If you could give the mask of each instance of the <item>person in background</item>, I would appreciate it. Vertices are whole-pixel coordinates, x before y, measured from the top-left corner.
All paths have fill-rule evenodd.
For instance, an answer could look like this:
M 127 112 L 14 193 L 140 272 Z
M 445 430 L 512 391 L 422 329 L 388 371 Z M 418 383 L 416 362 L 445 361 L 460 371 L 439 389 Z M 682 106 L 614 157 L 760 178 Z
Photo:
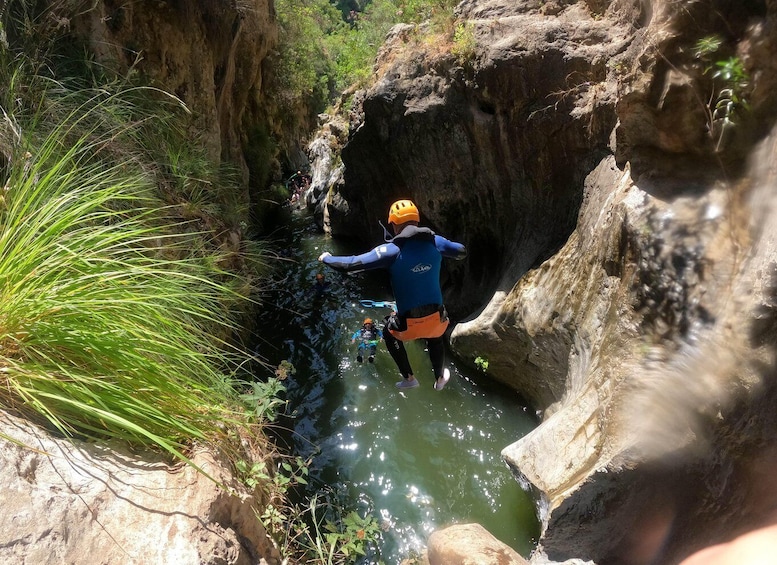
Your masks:
M 376 327 L 371 318 L 366 318 L 363 323 L 362 327 L 353 334 L 351 339 L 351 343 L 355 343 L 358 341 L 357 357 L 356 358 L 357 362 L 362 363 L 364 352 L 368 352 L 368 362 L 373 364 L 378 343 L 382 337 L 382 331 Z
M 393 203 L 389 210 L 388 221 L 393 237 L 387 237 L 387 242 L 376 247 L 369 252 L 353 256 L 334 256 L 325 251 L 319 257 L 319 261 L 330 267 L 343 272 L 351 272 L 372 269 L 386 269 L 389 273 L 396 304 L 396 311 L 386 318 L 382 334 L 388 349 L 402 376 L 402 380 L 395 384 L 400 389 L 411 389 L 420 385 L 410 364 L 403 342 L 425 338 L 434 374 L 434 389 L 441 391 L 449 381 L 450 373 L 444 365 L 444 346 L 443 335 L 449 324 L 447 313 L 443 304 L 440 282 L 440 270 L 443 257 L 459 260 L 466 256 L 466 249 L 463 244 L 451 241 L 420 225 L 420 213 L 412 201 L 404 199 Z
M 314 299 L 318 299 L 323 298 L 326 294 L 330 286 L 330 282 L 326 281 L 325 277 L 323 273 L 317 273 L 315 277 L 315 282 L 313 285 L 313 289 Z

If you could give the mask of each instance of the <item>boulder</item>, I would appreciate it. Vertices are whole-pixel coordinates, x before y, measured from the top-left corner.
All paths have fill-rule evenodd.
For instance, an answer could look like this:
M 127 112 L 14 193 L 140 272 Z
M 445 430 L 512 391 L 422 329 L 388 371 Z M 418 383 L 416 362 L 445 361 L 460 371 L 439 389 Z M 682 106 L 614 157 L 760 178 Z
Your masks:
M 241 485 L 219 455 L 208 449 L 196 448 L 189 456 L 200 471 L 189 465 L 168 463 L 152 453 L 135 453 L 125 447 L 57 439 L 43 429 L 0 411 L 0 481 L 3 486 L 3 502 L 0 511 L 0 562 L 48 564 L 75 563 L 99 563 L 105 565 L 167 563 L 179 565 L 280 565 L 280 556 L 258 518 L 261 511 L 257 500 Z
M 427 554 L 429 565 L 528 565 L 527 561 L 511 548 L 498 540 L 479 524 L 462 524 L 435 531 L 429 538 Z

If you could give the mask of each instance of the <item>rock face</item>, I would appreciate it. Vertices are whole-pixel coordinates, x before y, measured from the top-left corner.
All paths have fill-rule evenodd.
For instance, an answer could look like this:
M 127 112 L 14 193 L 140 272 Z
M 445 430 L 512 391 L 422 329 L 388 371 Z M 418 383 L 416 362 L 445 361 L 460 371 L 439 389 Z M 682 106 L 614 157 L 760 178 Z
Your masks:
M 78 442 L 70 443 L 54 441 L 46 432 L 0 412 L 0 425 L 7 436 L 0 443 L 0 475 L 3 486 L 3 503 L 0 509 L 0 562 L 48 564 L 71 563 L 130 564 L 173 563 L 183 565 L 219 565 L 280 564 L 280 557 L 256 516 L 258 505 L 217 457 L 205 450 L 192 454 L 192 461 L 221 484 L 223 488 L 189 466 L 171 467 L 150 457 Z M 25 447 L 9 442 L 8 438 L 30 447 Z
M 202 0 L 155 2 L 151 5 L 111 0 L 95 0 L 85 9 L 59 16 L 88 43 L 94 59 L 127 74 L 139 72 L 157 86 L 179 97 L 191 111 L 190 129 L 206 148 L 211 159 L 242 166 L 247 186 L 249 167 L 246 156 L 250 143 L 259 143 L 252 136 L 266 124 L 267 118 L 262 92 L 263 79 L 262 64 L 278 37 L 270 0 L 256 0 L 217 2 Z
M 382 235 L 374 220 L 377 212 L 382 219 L 392 200 L 410 196 L 419 205 L 424 220 L 450 238 L 466 241 L 472 253 L 465 267 L 445 282 L 450 308 L 458 318 L 478 308 L 490 295 L 508 292 L 518 277 L 560 247 L 574 227 L 584 178 L 608 151 L 608 141 L 615 123 L 615 85 L 607 82 L 607 63 L 624 50 L 632 39 L 631 29 L 589 17 L 583 5 L 570 7 L 562 15 L 542 16 L 526 2 L 478 4 L 464 2 L 459 8 L 478 47 L 472 53 L 458 57 L 450 54 L 450 40 L 440 36 L 432 47 L 418 37 L 422 32 L 409 26 L 394 28 L 377 63 L 378 82 L 367 93 L 351 125 L 351 138 L 343 151 L 345 185 L 339 194 L 349 203 L 349 213 L 332 229 L 336 233 L 371 233 L 377 241 Z
M 328 215 L 329 209 L 326 205 L 330 187 L 342 184 L 343 166 L 338 157 L 348 128 L 344 120 L 337 114 L 321 114 L 322 123 L 312 141 L 308 144 L 307 151 L 312 176 L 310 186 L 304 197 L 304 203 L 308 210 L 312 211 L 316 223 L 325 231 L 331 233 L 330 222 Z
M 412 197 L 434 229 L 468 244 L 470 259 L 443 284 L 454 317 L 470 318 L 453 329 L 452 346 L 463 359 L 487 358 L 491 376 L 519 390 L 544 416 L 540 427 L 502 452 L 510 467 L 539 491 L 543 534 L 532 562 L 575 560 L 636 565 L 676 563 L 694 550 L 773 521 L 777 497 L 765 472 L 775 460 L 777 422 L 774 418 L 777 280 L 775 203 L 777 136 L 775 126 L 777 5 L 774 1 L 681 3 L 669 1 L 545 1 L 466 0 L 457 7 L 470 47 L 418 41 L 415 28 L 395 27 L 376 65 L 377 80 L 352 118 L 351 138 L 343 151 L 345 185 L 337 189 L 334 233 L 364 233 L 395 197 Z M 720 39 L 714 51 L 703 48 Z

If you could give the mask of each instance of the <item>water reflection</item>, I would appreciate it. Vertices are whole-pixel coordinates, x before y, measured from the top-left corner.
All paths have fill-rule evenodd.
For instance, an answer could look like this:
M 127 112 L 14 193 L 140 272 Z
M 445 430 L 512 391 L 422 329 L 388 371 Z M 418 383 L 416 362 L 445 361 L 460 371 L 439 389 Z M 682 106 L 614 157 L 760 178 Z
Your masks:
M 302 218 L 296 218 L 289 237 L 290 259 L 280 273 L 281 282 L 266 299 L 268 306 L 260 322 L 260 332 L 269 342 L 258 346 L 261 354 L 274 364 L 286 358 L 296 367 L 296 374 L 287 380 L 289 406 L 293 413 L 293 449 L 302 457 L 312 457 L 311 488 L 329 485 L 354 506 L 373 513 L 385 527 L 378 556 L 370 556 L 366 563 L 378 558 L 393 564 L 410 554 L 422 550 L 431 531 L 453 523 L 479 522 L 501 540 L 528 557 L 539 532 L 531 498 L 516 483 L 500 456 L 501 449 L 532 429 L 536 424 L 515 394 L 455 365 L 447 356 L 453 379 L 444 391 L 433 391 L 432 367 L 420 341 L 407 344 L 408 355 L 422 386 L 408 391 L 397 391 L 394 384 L 401 377 L 381 342 L 374 364 L 356 362 L 356 347 L 349 340 L 365 316 L 381 319 L 387 310 L 361 308 L 358 299 L 389 300 L 387 282 L 380 272 L 345 275 L 326 272 L 331 283 L 326 296 L 316 298 L 309 290 L 321 268 L 316 259 L 323 248 L 339 254 L 361 251 L 323 237 Z

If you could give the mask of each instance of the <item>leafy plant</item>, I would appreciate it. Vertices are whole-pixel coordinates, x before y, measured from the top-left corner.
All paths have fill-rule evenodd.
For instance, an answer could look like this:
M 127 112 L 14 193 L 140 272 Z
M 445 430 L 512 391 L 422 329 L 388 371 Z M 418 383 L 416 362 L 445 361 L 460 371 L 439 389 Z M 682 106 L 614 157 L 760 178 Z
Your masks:
M 750 86 L 750 78 L 741 59 L 735 56 L 724 59 L 714 60 L 714 56 L 724 47 L 721 37 L 712 35 L 701 39 L 694 46 L 694 55 L 705 64 L 704 73 L 710 75 L 713 82 L 713 90 L 708 101 L 709 130 L 712 135 L 717 137 L 716 149 L 720 151 L 727 130 L 736 125 L 736 118 L 748 110 L 749 106 L 746 94 Z
M 283 360 L 276 369 L 275 374 L 278 380 L 284 380 L 290 376 L 296 375 L 296 369 L 292 363 L 287 360 Z
M 325 527 L 326 532 L 325 537 L 330 546 L 338 546 L 338 551 L 347 560 L 352 560 L 357 557 L 366 555 L 366 548 L 378 535 L 380 531 L 380 526 L 373 516 L 369 515 L 362 517 L 356 511 L 351 511 L 344 517 L 339 525 L 327 520 Z
M 281 461 L 279 468 L 276 472 L 270 474 L 266 461 L 259 461 L 250 464 L 242 459 L 235 462 L 235 467 L 245 485 L 252 489 L 262 486 L 266 487 L 269 482 L 275 487 L 275 493 L 270 492 L 266 494 L 279 494 L 284 495 L 292 485 L 307 484 L 308 464 L 300 457 L 296 457 L 293 464 L 285 460 Z
M 297 542 L 307 550 L 307 562 L 328 565 L 353 563 L 361 556 L 365 556 L 368 546 L 376 540 L 380 532 L 380 525 L 371 514 L 363 517 L 353 510 L 343 516 L 330 517 L 332 513 L 340 513 L 340 508 L 327 502 L 321 503 L 320 496 L 316 495 L 309 501 L 308 512 L 312 528 L 303 524 L 298 532 L 301 537 Z
M 247 393 L 242 394 L 240 398 L 251 414 L 260 421 L 266 420 L 271 422 L 275 420 L 278 414 L 278 410 L 281 406 L 285 406 L 285 401 L 277 397 L 286 389 L 278 378 L 270 378 L 266 382 L 258 381 L 254 381 L 249 384 L 251 391 Z
M 457 23 L 454 33 L 452 52 L 462 64 L 468 63 L 474 59 L 476 51 L 476 42 L 474 32 L 474 25 L 467 23 Z
M 489 361 L 485 358 L 481 356 L 477 356 L 474 361 L 476 366 L 483 372 L 487 372 L 488 370 L 489 365 Z
M 297 485 L 307 485 L 310 461 L 297 456 L 291 464 L 288 460 L 282 460 L 277 470 L 273 473 L 269 473 L 266 464 L 262 462 L 256 462 L 249 467 L 248 463 L 241 460 L 236 463 L 236 468 L 241 475 L 245 484 L 253 489 L 258 487 L 262 489 L 266 500 L 262 514 L 259 518 L 269 533 L 276 538 L 281 538 L 286 548 L 286 553 L 293 552 L 293 540 L 284 534 L 290 529 L 299 530 L 301 518 L 295 507 L 288 503 L 288 490 Z
M 711 55 L 717 52 L 721 47 L 723 42 L 721 37 L 716 35 L 710 35 L 702 38 L 698 40 L 693 49 L 695 57 L 699 59 L 705 60 Z
M 281 547 L 281 552 L 292 562 L 326 565 L 344 565 L 354 563 L 366 555 L 371 545 L 375 544 L 380 536 L 381 528 L 377 520 L 367 511 L 363 512 L 344 508 L 340 497 L 328 487 L 316 493 L 303 505 L 287 505 L 280 499 L 277 504 L 268 504 L 261 518 L 264 525 Z M 306 471 L 310 462 L 298 460 L 293 465 L 281 466 L 282 474 L 292 479 L 289 485 L 305 482 L 302 470 Z M 278 492 L 282 492 L 288 486 L 278 481 Z M 379 560 L 370 562 L 383 563 Z
M 262 461 L 251 464 L 242 459 L 235 462 L 235 466 L 244 484 L 251 489 L 254 489 L 258 486 L 267 482 L 271 481 L 271 477 L 267 472 L 266 462 Z
M 727 84 L 732 86 L 740 90 L 744 89 L 748 84 L 750 79 L 748 74 L 745 70 L 742 61 L 737 57 L 733 57 L 715 63 L 716 70 L 713 74 L 713 78 L 721 80 Z

